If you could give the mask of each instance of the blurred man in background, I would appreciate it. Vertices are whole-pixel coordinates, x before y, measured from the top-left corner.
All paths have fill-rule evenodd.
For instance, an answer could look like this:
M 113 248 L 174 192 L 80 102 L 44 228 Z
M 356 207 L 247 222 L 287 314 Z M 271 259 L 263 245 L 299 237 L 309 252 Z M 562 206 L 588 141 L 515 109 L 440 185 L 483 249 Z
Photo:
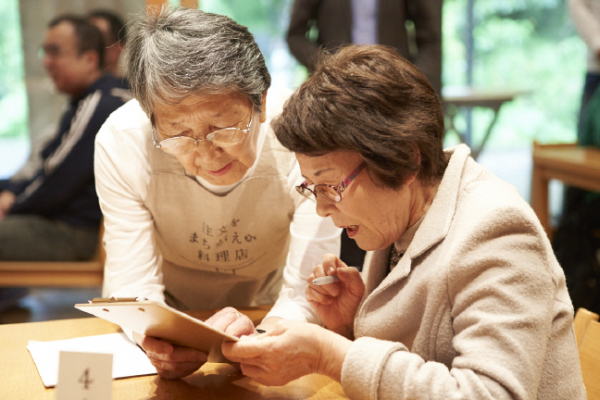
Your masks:
M 58 91 L 70 97 L 67 107 L 62 116 L 55 136 L 42 151 L 42 164 L 30 179 L 0 181 L 0 261 L 74 261 L 90 259 L 96 252 L 101 214 L 95 189 L 93 166 L 94 141 L 96 134 L 109 115 L 125 102 L 114 90 L 122 87 L 121 82 L 110 74 L 104 74 L 104 44 L 101 33 L 97 28 L 82 18 L 64 14 L 52 20 L 49 24 L 43 46 L 43 65 Z M 0 310 L 13 300 L 25 294 L 23 290 L 14 289 L 0 289 Z
M 575 309 L 583 307 L 598 314 L 600 310 L 600 194 L 568 186 L 564 190 L 562 214 L 552 244 L 557 258 L 564 270 L 570 295 Z M 569 0 L 570 15 L 579 34 L 587 46 L 587 67 L 577 128 L 577 138 L 580 145 L 600 147 L 600 135 L 598 131 L 600 124 L 600 46 L 600 0 Z
M 590 99 L 596 90 L 600 85 L 600 0 L 569 0 L 569 7 L 572 20 L 580 36 L 587 46 L 587 70 L 582 98 L 579 126 L 581 129 L 582 118 L 585 112 Z
M 110 73 L 120 79 L 120 88 L 113 89 L 113 93 L 117 93 L 126 100 L 133 98 L 129 92 L 129 84 L 126 78 L 122 76 L 120 65 L 120 57 L 126 42 L 126 25 L 119 15 L 112 11 L 106 10 L 94 10 L 87 15 L 87 20 L 101 31 L 104 42 L 104 59 L 105 71 Z M 21 180 L 30 178 L 39 169 L 41 162 L 41 157 L 40 153 L 49 142 L 55 137 L 56 131 L 52 130 L 42 132 L 38 132 L 31 144 L 31 152 L 28 158 L 24 164 L 14 175 L 10 180 Z
M 442 21 L 442 0 L 294 0 L 287 38 L 291 53 L 312 72 L 320 48 L 326 51 L 333 51 L 343 44 L 381 44 L 393 47 L 403 56 L 415 64 L 425 75 L 439 94 L 441 89 Z

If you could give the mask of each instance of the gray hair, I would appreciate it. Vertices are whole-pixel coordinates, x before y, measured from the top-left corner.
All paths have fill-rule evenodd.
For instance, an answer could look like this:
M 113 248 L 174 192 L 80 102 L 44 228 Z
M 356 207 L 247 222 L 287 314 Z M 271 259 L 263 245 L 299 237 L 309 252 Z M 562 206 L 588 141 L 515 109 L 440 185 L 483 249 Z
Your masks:
M 271 78 L 265 64 L 265 60 L 252 35 L 247 28 L 238 24 L 228 17 L 187 8 L 173 8 L 163 7 L 157 15 L 141 15 L 132 23 L 125 52 L 125 69 L 133 94 L 147 114 L 151 117 L 156 101 L 168 104 L 176 104 L 189 95 L 201 95 L 223 93 L 240 93 L 246 96 L 257 109 L 261 110 L 262 95 L 270 86 Z

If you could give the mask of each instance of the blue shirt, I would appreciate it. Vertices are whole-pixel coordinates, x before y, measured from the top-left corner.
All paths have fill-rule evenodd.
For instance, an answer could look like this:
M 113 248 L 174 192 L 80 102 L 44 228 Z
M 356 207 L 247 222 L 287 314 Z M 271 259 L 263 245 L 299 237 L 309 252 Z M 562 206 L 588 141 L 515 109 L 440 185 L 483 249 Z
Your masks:
M 352 42 L 355 44 L 378 44 L 378 31 L 377 27 L 379 3 L 379 0 L 352 0 Z
M 42 151 L 42 166 L 31 179 L 14 182 L 7 189 L 16 194 L 15 202 L 10 210 L 10 214 L 33 214 L 63 221 L 72 225 L 87 227 L 98 227 L 102 216 L 95 188 L 93 165 L 94 145 L 95 136 L 104 122 L 112 112 L 121 106 L 130 95 L 126 90 L 122 82 L 109 74 L 105 74 L 94 83 L 82 94 L 70 99 L 67 110 L 63 113 L 56 136 Z

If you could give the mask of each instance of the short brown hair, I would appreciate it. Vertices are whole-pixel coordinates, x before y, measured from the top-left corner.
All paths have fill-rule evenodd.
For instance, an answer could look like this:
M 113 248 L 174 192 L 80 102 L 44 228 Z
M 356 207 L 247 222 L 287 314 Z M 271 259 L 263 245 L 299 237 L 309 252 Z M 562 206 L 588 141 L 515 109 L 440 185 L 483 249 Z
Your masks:
M 48 23 L 48 28 L 53 28 L 62 23 L 68 23 L 73 26 L 76 39 L 76 43 L 78 54 L 79 56 L 88 51 L 95 51 L 98 55 L 98 69 L 100 70 L 104 68 L 104 41 L 100 30 L 83 18 L 72 14 L 64 14 L 56 17 Z
M 395 189 L 400 188 L 409 176 L 418 171 L 418 178 L 427 185 L 439 182 L 447 165 L 442 143 L 444 128 L 443 111 L 438 97 L 432 86 L 416 67 L 393 50 L 380 45 L 352 45 L 322 59 L 309 79 L 288 99 L 281 114 L 272 124 L 275 133 L 282 145 L 292 151 L 311 156 L 316 156 L 335 151 L 352 151 L 361 155 L 368 170 L 383 186 Z M 420 163 L 415 151 L 420 152 Z

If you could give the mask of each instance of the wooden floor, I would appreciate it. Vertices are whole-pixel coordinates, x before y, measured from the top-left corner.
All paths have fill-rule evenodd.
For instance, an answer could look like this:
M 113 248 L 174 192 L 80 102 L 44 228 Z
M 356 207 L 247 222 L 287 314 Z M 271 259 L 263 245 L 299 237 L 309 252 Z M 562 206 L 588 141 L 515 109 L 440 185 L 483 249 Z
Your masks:
M 29 294 L 23 298 L 13 307 L 6 310 L 0 314 L 0 324 L 5 324 L 42 321 L 61 319 L 65 319 L 89 317 L 90 315 L 74 308 L 74 304 L 88 301 L 95 297 L 101 297 L 101 287 L 95 288 L 34 288 L 29 290 Z

